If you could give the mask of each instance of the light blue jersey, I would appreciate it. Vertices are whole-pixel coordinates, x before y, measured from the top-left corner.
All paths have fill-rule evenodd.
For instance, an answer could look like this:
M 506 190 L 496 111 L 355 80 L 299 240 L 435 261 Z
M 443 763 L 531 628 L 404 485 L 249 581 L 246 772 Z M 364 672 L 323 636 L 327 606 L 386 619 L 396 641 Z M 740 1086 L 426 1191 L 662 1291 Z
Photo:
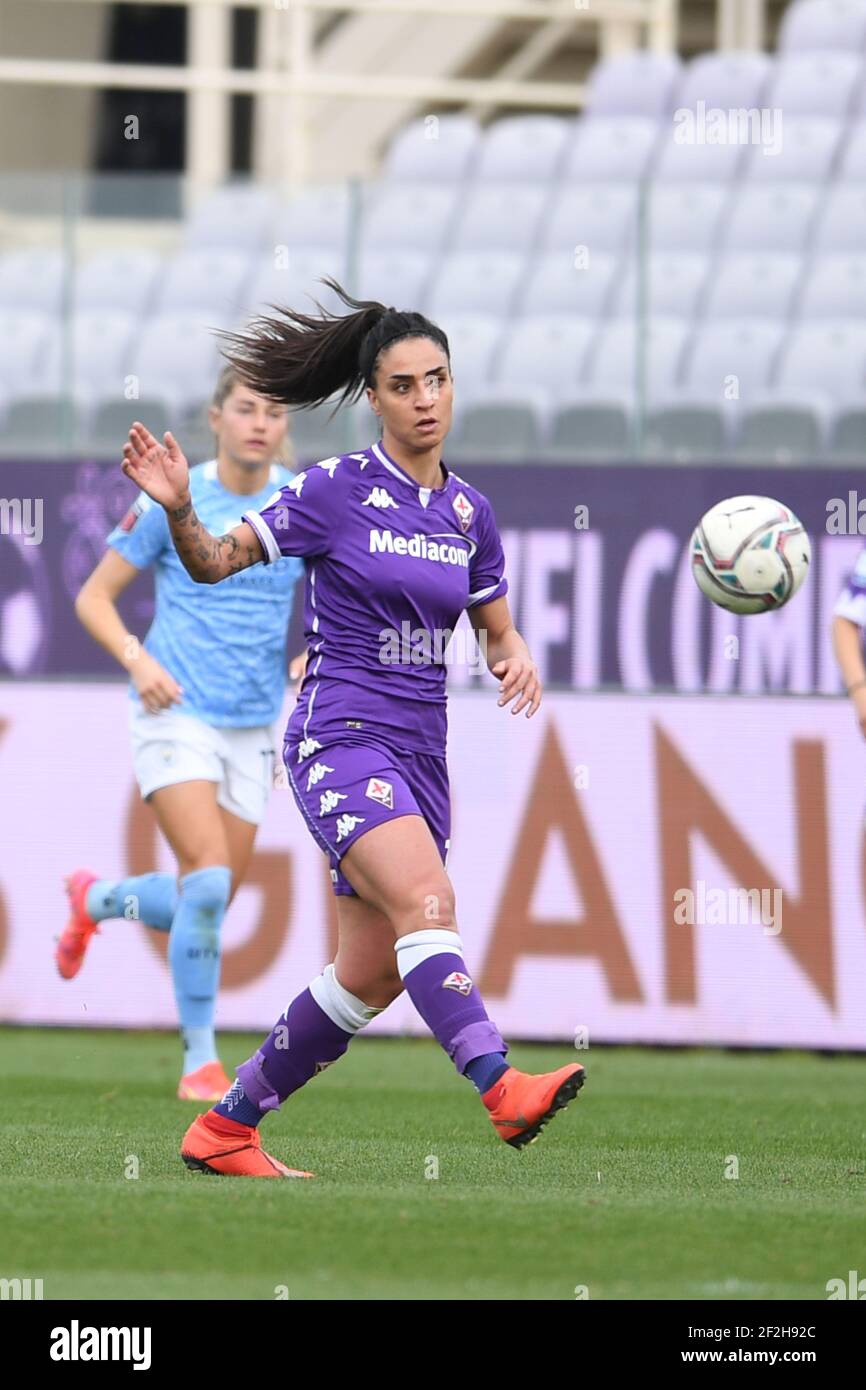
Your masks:
M 120 524 L 107 536 L 107 543 L 135 568 L 155 567 L 156 615 L 143 643 L 147 651 L 160 662 L 183 689 L 182 702 L 173 707 L 215 726 L 246 727 L 267 724 L 279 714 L 283 699 L 286 667 L 286 638 L 296 582 L 304 569 L 302 560 L 286 556 L 271 564 L 254 565 L 214 585 L 197 583 L 190 577 L 175 551 L 164 509 L 141 492 Z M 271 467 L 266 487 L 258 494 L 241 495 L 228 491 L 218 479 L 215 459 L 190 469 L 190 494 L 197 516 L 213 535 L 222 535 L 240 524 L 243 512 L 262 508 L 294 475 L 278 464 Z M 133 686 L 130 695 L 139 700 Z

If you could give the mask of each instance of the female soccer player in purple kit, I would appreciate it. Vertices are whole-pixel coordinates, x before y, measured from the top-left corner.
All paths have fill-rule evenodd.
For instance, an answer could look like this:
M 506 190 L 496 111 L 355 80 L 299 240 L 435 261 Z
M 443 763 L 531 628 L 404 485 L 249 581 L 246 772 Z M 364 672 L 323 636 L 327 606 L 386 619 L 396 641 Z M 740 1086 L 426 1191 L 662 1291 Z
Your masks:
M 522 1073 L 505 1062 L 507 1047 L 469 975 L 454 915 L 454 894 L 446 869 L 450 814 L 446 753 L 446 671 L 436 636 L 452 631 L 463 609 L 486 645 L 487 666 L 500 682 L 499 704 L 532 717 L 542 700 L 538 672 L 510 617 L 501 543 L 488 499 L 445 467 L 440 455 L 451 424 L 453 393 L 448 340 L 440 328 L 420 314 L 353 299 L 329 278 L 350 314 L 312 316 L 285 308 L 228 338 L 227 358 L 254 391 L 293 407 L 320 405 L 340 391 L 343 402 L 365 390 L 383 430 L 379 442 L 314 464 L 223 537 L 203 528 L 189 498 L 187 462 L 170 432 L 162 445 L 138 422 L 125 445 L 123 470 L 166 511 L 176 551 L 195 581 L 215 583 L 245 567 L 291 555 L 305 561 L 305 632 L 309 655 L 303 685 L 286 731 L 283 755 L 293 794 L 315 840 L 329 858 L 339 920 L 337 957 L 288 1007 L 221 1101 L 190 1125 L 180 1149 L 190 1168 L 238 1176 L 306 1177 L 263 1151 L 257 1126 L 264 1116 L 345 1052 L 352 1037 L 404 990 L 458 1070 L 473 1081 L 501 1139 L 517 1149 L 534 1140 L 549 1119 L 579 1093 L 585 1070 L 574 1062 L 542 1076 Z M 422 629 L 431 643 L 430 661 L 393 662 L 393 636 Z

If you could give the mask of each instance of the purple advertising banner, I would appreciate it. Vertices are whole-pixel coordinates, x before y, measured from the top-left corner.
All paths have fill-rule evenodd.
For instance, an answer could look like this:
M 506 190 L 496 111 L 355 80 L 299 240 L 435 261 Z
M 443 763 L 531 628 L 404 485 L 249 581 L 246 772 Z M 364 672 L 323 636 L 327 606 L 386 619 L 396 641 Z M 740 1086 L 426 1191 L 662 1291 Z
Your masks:
M 840 587 L 866 540 L 866 500 L 861 533 L 857 469 L 662 465 L 466 464 L 455 471 L 490 497 L 505 544 L 512 611 L 549 685 L 582 689 L 605 687 L 646 690 L 832 693 L 840 689 L 829 640 L 830 614 Z M 125 512 L 135 492 L 117 466 L 90 462 L 6 461 L 0 466 L 0 673 L 6 677 L 120 675 L 110 658 L 85 635 L 74 615 L 74 595 L 103 552 L 106 534 Z M 698 591 L 690 572 L 689 538 L 702 513 L 722 498 L 751 493 L 772 495 L 792 508 L 810 533 L 813 549 L 812 572 L 797 597 L 782 612 L 741 619 L 713 607 Z M 152 585 L 145 575 L 125 593 L 120 607 L 131 631 L 143 637 L 152 615 Z M 289 642 L 292 651 L 301 641 L 297 610 Z

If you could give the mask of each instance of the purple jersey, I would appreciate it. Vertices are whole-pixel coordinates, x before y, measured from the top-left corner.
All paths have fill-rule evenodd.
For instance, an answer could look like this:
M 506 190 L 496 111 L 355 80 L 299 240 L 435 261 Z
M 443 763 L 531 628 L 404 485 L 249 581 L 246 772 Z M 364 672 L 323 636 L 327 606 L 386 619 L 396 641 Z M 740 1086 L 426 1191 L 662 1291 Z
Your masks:
M 387 455 L 380 441 L 361 451 L 327 459 L 311 466 L 273 496 L 263 510 L 243 515 L 258 533 L 268 563 L 286 555 L 304 558 L 306 573 L 304 620 L 309 657 L 306 676 L 286 734 L 294 740 L 336 738 L 357 730 L 409 751 L 444 754 L 447 732 L 444 647 L 463 610 L 507 594 L 502 546 L 488 499 L 442 465 L 446 480 L 440 489 L 423 488 Z

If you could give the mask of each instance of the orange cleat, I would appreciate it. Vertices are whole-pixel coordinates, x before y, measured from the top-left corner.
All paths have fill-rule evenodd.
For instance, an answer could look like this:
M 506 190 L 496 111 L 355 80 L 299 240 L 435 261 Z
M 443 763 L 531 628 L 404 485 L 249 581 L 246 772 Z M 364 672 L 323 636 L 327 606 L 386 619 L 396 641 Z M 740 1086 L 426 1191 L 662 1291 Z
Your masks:
M 245 1126 L 209 1111 L 196 1117 L 184 1136 L 180 1151 L 182 1159 L 190 1169 L 222 1175 L 254 1177 L 313 1178 L 314 1173 L 291 1169 L 265 1152 L 261 1146 L 261 1139 L 257 1128 Z
M 99 926 L 87 914 L 85 905 L 87 892 L 91 884 L 96 881 L 97 876 L 86 870 L 77 870 L 64 880 L 66 890 L 70 905 L 70 917 L 57 943 L 55 951 L 55 960 L 60 975 L 65 979 L 72 979 L 79 971 L 92 935 L 99 932 Z
M 177 1091 L 177 1099 L 213 1103 L 221 1100 L 232 1084 L 218 1060 L 206 1064 L 181 1078 Z
M 482 1095 L 483 1102 L 490 1112 L 492 1122 L 501 1138 L 511 1146 L 519 1149 L 535 1141 L 546 1123 L 560 1110 L 576 1097 L 585 1079 L 585 1070 L 580 1064 L 570 1064 L 550 1073 L 536 1075 L 523 1073 L 511 1067 Z

